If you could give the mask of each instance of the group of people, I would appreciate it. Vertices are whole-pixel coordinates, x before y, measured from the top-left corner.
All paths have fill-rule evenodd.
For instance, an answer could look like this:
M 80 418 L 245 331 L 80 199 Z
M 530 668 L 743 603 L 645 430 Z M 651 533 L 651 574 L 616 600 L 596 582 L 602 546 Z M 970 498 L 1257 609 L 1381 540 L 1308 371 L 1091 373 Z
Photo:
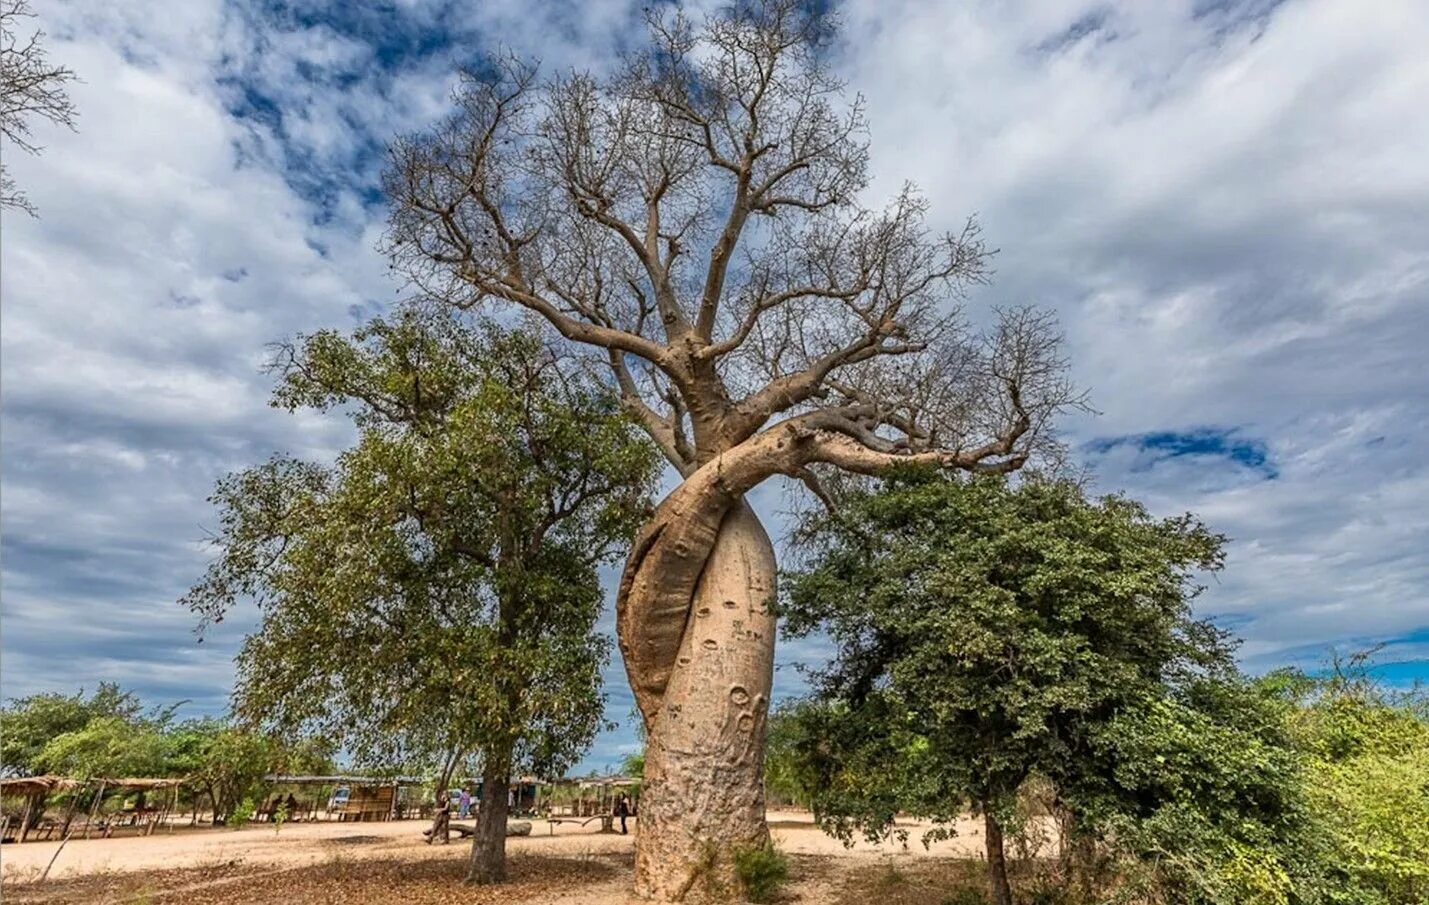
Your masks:
M 257 813 L 260 818 L 272 821 L 276 820 L 281 811 L 284 821 L 298 821 L 304 811 L 293 794 L 289 792 L 285 799 L 280 795 L 275 795 L 270 802 L 265 802 L 263 806 Z

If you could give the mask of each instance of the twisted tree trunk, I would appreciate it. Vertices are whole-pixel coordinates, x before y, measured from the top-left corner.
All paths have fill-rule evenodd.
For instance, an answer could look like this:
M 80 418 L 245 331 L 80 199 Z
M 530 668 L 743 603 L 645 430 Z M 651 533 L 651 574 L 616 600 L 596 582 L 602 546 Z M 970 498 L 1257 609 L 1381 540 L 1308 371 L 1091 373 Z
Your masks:
M 735 851 L 767 842 L 762 777 L 765 725 L 772 683 L 775 619 L 772 607 L 777 573 L 773 546 L 757 516 L 745 502 L 705 494 L 701 505 L 687 508 L 678 501 L 678 492 L 660 508 L 670 523 L 662 522 L 660 513 L 645 542 L 635 550 L 622 587 L 620 637 L 627 664 L 647 725 L 647 744 L 636 850 L 636 893 L 663 902 L 735 896 L 739 890 L 732 866 Z M 697 576 L 681 613 L 667 600 L 662 617 L 633 622 L 630 610 L 644 580 L 684 583 L 682 573 L 641 576 L 662 540 L 677 547 L 670 553 Z M 689 543 L 688 534 L 709 535 L 709 544 Z

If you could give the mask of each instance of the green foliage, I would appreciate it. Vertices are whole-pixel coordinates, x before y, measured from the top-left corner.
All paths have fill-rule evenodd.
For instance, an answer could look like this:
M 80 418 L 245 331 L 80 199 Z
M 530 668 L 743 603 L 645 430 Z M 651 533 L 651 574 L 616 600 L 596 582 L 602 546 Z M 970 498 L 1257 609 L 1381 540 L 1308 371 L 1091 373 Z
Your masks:
M 735 872 L 745 897 L 749 902 L 758 903 L 772 902 L 780 889 L 787 880 L 789 871 L 788 858 L 771 843 L 765 845 L 738 849 L 734 854 Z
M 263 621 L 240 652 L 235 702 L 242 715 L 272 729 L 333 738 L 364 764 L 434 767 L 479 751 L 492 764 L 558 775 L 583 752 L 602 723 L 601 669 L 609 642 L 593 629 L 603 601 L 596 568 L 619 554 L 646 511 L 657 468 L 654 452 L 599 383 L 567 369 L 532 335 L 411 307 L 345 336 L 328 330 L 306 338 L 281 356 L 275 406 L 345 410 L 358 429 L 358 441 L 329 467 L 280 458 L 221 480 L 213 499 L 220 509 L 219 556 L 184 601 L 205 619 L 219 619 L 243 599 L 257 600 Z
M 1319 823 L 1306 796 L 1303 762 L 1286 727 L 1284 706 L 1264 686 L 1233 678 L 1195 678 L 1133 703 L 1097 730 L 1084 759 L 1061 770 L 1057 776 L 1062 803 L 1076 813 L 1080 835 L 1098 839 L 1127 886 L 1153 892 L 1168 903 L 1283 903 L 1318 900 L 1333 884 Z
M 819 779 L 804 753 L 812 743 L 804 734 L 809 724 L 800 718 L 801 714 L 811 706 L 808 702 L 793 700 L 782 703 L 770 713 L 767 724 L 764 778 L 766 787 L 772 798 L 781 802 L 805 806 L 812 802 Z
M 265 776 L 271 773 L 326 773 L 332 768 L 331 747 L 321 739 L 287 743 L 276 737 L 260 733 L 219 720 L 205 718 L 181 723 L 168 732 L 172 770 L 189 778 L 191 787 L 208 797 L 216 822 L 224 821 L 246 799 L 262 798 Z
M 13 700 L 0 711 L 0 771 L 5 775 L 31 775 L 45 772 L 46 766 L 41 762 L 43 750 L 58 737 L 83 730 L 93 720 L 103 717 L 116 718 L 123 721 L 138 721 L 142 706 L 132 693 L 122 691 L 116 683 L 101 683 L 88 699 L 82 691 L 70 696 L 48 693 Z
M 621 774 L 629 778 L 639 780 L 643 779 L 645 764 L 645 756 L 644 751 L 628 755 L 622 760 L 621 769 Z
M 1308 756 L 1307 790 L 1330 840 L 1333 862 L 1343 875 L 1342 885 L 1357 892 L 1353 901 L 1381 902 L 1405 905 L 1429 901 L 1429 698 L 1420 691 L 1404 694 L 1388 693 L 1371 679 L 1363 659 L 1352 659 L 1347 670 L 1339 663 L 1329 678 L 1276 683 L 1299 705 L 1290 711 L 1292 731 Z
M 1157 521 L 1135 502 L 1116 497 L 1090 502 L 1069 482 L 1029 482 L 1015 488 L 996 478 L 961 480 L 910 473 L 890 480 L 878 491 L 853 494 L 837 517 L 823 517 L 803 526 L 810 554 L 806 569 L 789 576 L 783 603 L 788 631 L 797 636 L 822 627 L 836 641 L 838 654 L 817 688 L 820 707 L 808 714 L 804 748 L 818 778 L 815 807 L 826 827 L 845 838 L 858 827 L 874 838 L 884 832 L 899 809 L 948 822 L 969 804 L 1006 814 L 1024 779 L 1080 757 L 1093 731 L 1126 704 L 1160 687 L 1167 674 L 1229 670 L 1229 654 L 1218 633 L 1188 616 L 1196 571 L 1219 567 L 1222 540 L 1190 517 Z
M 74 777 L 110 777 L 153 776 L 165 771 L 166 740 L 158 728 L 146 722 L 126 719 L 118 716 L 103 716 L 90 720 L 83 728 L 57 735 L 42 749 L 37 759 L 41 771 Z
M 256 807 L 252 798 L 245 798 L 236 806 L 232 810 L 225 822 L 231 828 L 240 829 L 247 825 L 253 818 L 256 812 Z
M 15 700 L 0 713 L 6 728 L 7 756 L 15 760 L 6 766 L 10 772 L 53 773 L 80 779 L 113 779 L 129 777 L 180 777 L 187 780 L 183 791 L 212 808 L 216 823 L 223 821 L 243 799 L 262 797 L 265 775 L 272 772 L 330 773 L 333 748 L 323 739 L 309 739 L 291 743 L 215 718 L 174 721 L 174 707 L 159 708 L 145 715 L 135 694 L 105 683 L 87 700 L 82 693 L 71 696 L 50 694 Z M 83 808 L 90 804 L 94 787 L 78 793 L 60 793 L 49 804 L 63 803 L 78 794 Z
M 1409 905 L 1429 901 L 1429 705 L 1423 695 L 1390 695 L 1373 684 L 1358 657 L 1323 679 L 1285 671 L 1251 682 L 1234 670 L 1225 638 L 1189 615 L 1196 571 L 1219 568 L 1221 540 L 1190 517 L 1160 521 L 1121 497 L 1089 502 L 1072 485 L 1032 482 L 1013 488 L 999 480 L 956 481 L 910 473 L 852 497 L 840 518 L 817 519 L 804 527 L 811 554 L 806 568 L 786 583 L 785 610 L 794 633 L 826 628 L 839 652 L 810 701 L 789 710 L 788 742 L 808 772 L 793 783 L 811 794 L 820 824 L 840 838 L 886 836 L 899 810 L 945 822 L 967 807 L 989 810 L 1016 834 L 1014 795 L 1031 778 L 1050 789 L 1049 807 L 1068 835 L 1057 882 L 1039 892 L 1051 901 L 1152 901 L 1166 905 Z

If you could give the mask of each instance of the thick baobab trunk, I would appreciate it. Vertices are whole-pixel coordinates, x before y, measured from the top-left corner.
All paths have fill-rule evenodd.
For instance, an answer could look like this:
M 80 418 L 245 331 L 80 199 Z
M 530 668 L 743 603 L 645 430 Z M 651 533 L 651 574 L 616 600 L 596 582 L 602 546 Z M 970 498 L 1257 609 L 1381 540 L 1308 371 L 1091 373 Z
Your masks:
M 647 711 L 647 742 L 636 851 L 636 893 L 665 903 L 738 893 L 731 860 L 735 850 L 767 842 L 762 777 L 765 725 L 772 682 L 775 618 L 772 610 L 776 573 L 774 551 L 768 535 L 750 507 L 741 500 L 727 511 L 696 585 L 682 636 L 659 706 Z
M 508 812 L 509 770 L 504 764 L 493 764 L 484 768 L 481 797 L 474 830 L 467 882 L 481 884 L 499 882 L 506 878 L 506 832 Z

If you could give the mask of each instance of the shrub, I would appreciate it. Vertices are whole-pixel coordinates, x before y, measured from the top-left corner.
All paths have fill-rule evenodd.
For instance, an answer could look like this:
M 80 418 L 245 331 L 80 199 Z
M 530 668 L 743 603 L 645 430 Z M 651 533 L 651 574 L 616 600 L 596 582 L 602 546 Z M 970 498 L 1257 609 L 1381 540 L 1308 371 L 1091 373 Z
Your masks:
M 232 812 L 228 817 L 226 823 L 230 828 L 242 828 L 253 818 L 256 808 L 251 798 L 245 798 Z
M 736 852 L 734 858 L 736 873 L 748 901 L 756 903 L 771 902 L 788 877 L 788 859 L 771 842 L 761 846 L 743 849 Z
M 272 820 L 274 826 L 275 834 L 281 832 L 281 827 L 289 818 L 289 810 L 287 804 L 283 802 L 273 811 Z

